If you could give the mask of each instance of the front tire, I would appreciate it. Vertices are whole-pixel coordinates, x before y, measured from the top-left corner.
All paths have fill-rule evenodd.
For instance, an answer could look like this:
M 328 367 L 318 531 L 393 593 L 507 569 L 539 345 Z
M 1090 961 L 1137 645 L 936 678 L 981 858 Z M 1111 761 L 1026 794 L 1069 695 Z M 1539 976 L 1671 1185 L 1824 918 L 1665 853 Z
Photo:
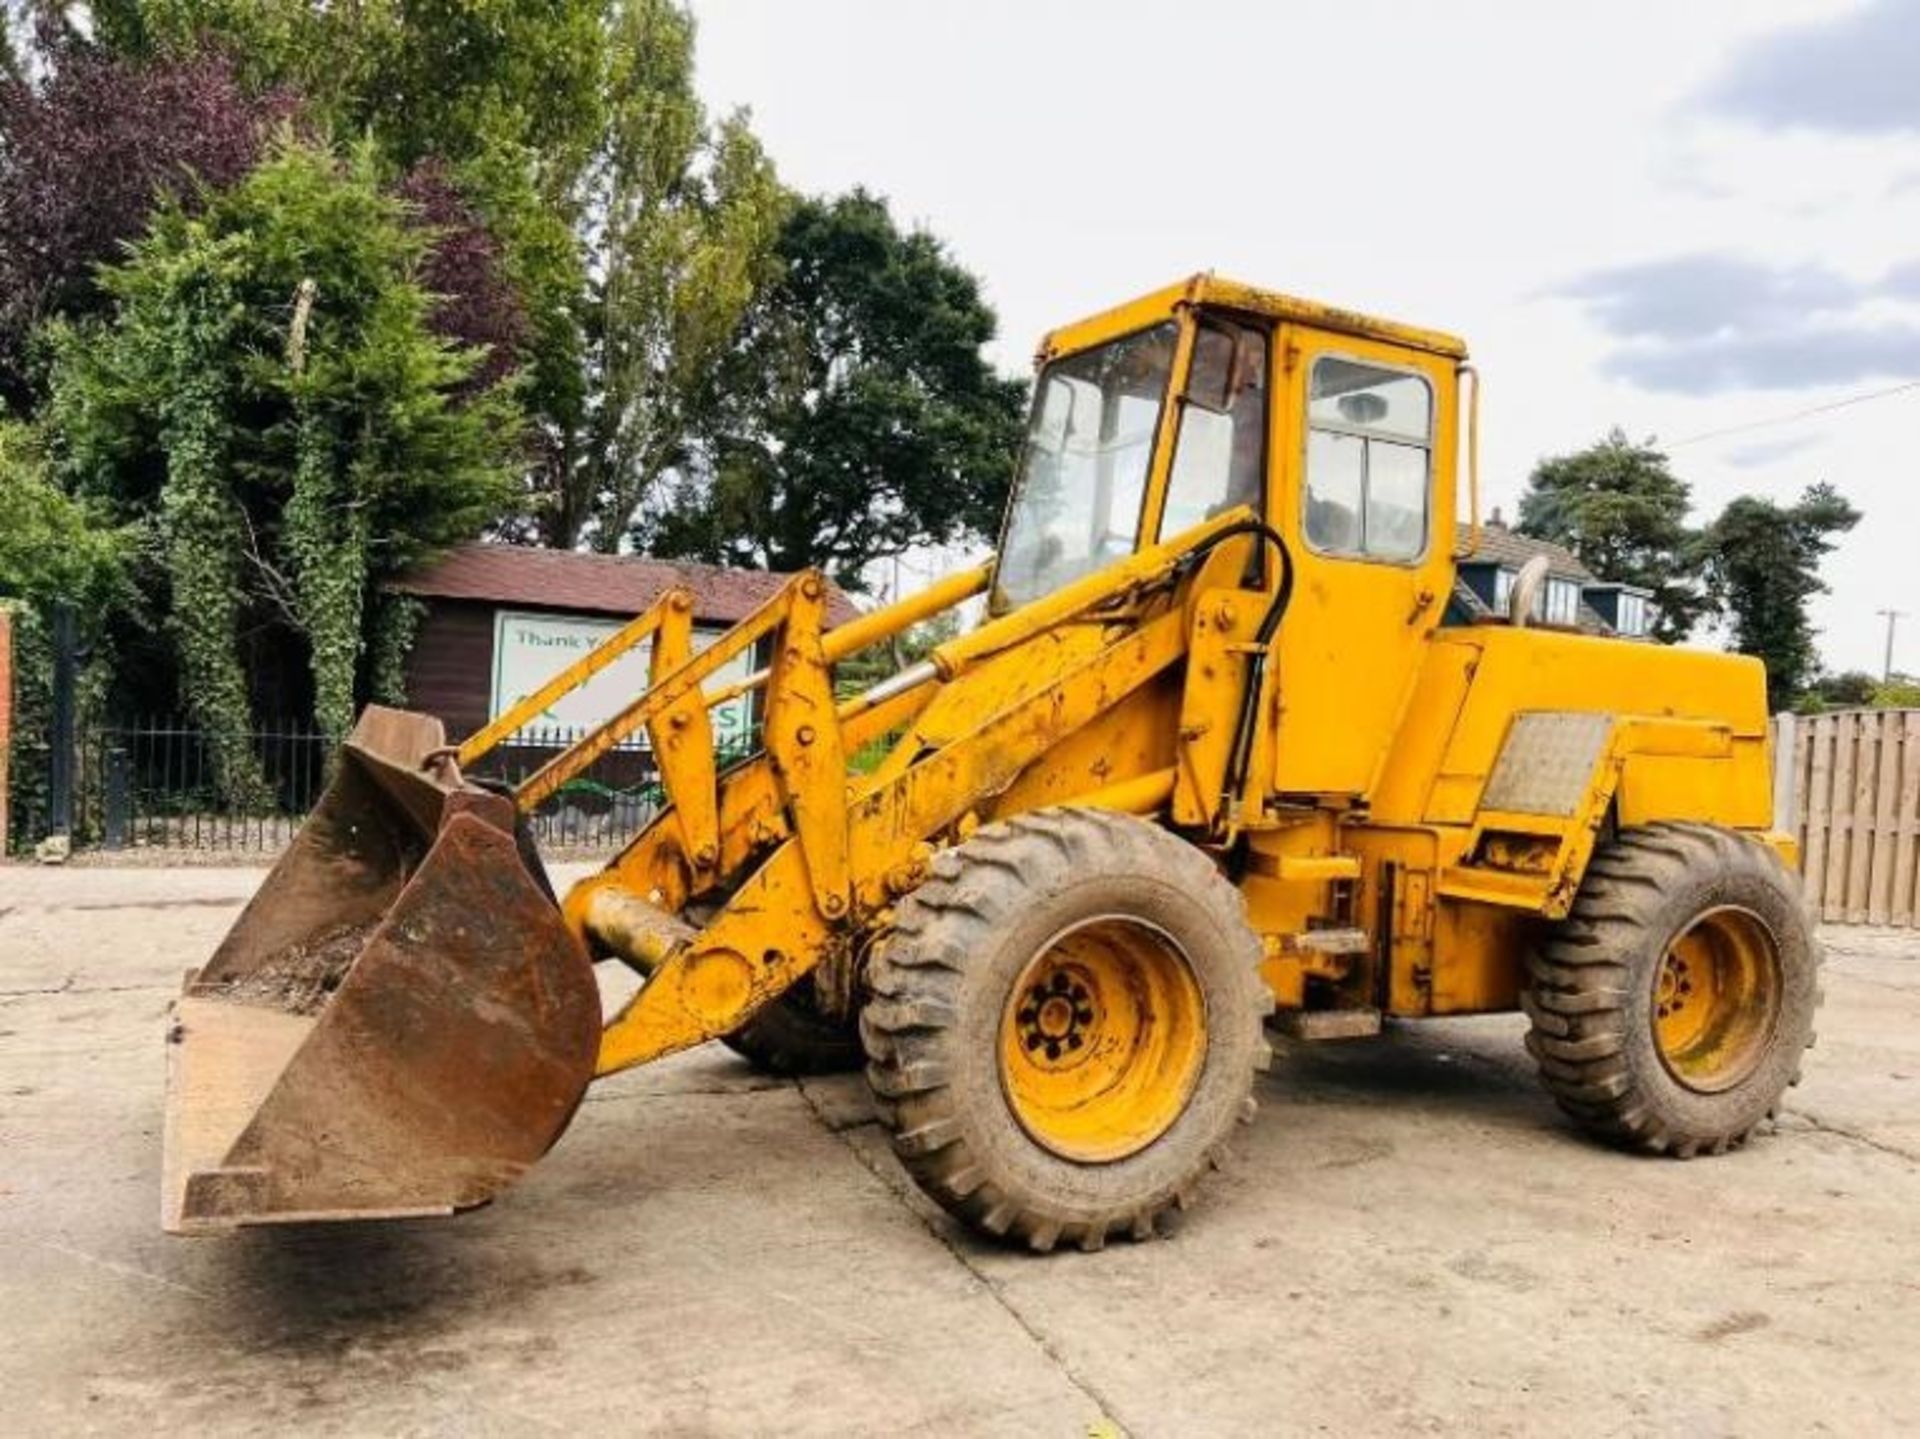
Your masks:
M 1819 950 L 1795 879 L 1775 852 L 1748 836 L 1703 824 L 1662 824 L 1628 831 L 1595 855 L 1571 912 L 1529 961 L 1524 1007 L 1532 1026 L 1527 1041 L 1548 1091 L 1585 1129 L 1625 1147 L 1684 1158 L 1736 1148 L 1776 1109 L 1782 1091 L 1797 1079 L 1817 1008 Z
M 1254 1076 L 1271 1058 L 1261 1026 L 1273 1003 L 1257 972 L 1261 951 L 1238 892 L 1197 848 L 1147 822 L 1098 810 L 1053 808 L 989 826 L 936 858 L 932 878 L 899 904 L 893 933 L 872 961 L 861 1027 L 877 1110 L 903 1164 L 932 1199 L 980 1230 L 1045 1252 L 1062 1240 L 1095 1250 L 1114 1232 L 1145 1239 L 1168 1207 L 1187 1204 L 1199 1180 L 1221 1161 L 1233 1126 L 1252 1115 Z

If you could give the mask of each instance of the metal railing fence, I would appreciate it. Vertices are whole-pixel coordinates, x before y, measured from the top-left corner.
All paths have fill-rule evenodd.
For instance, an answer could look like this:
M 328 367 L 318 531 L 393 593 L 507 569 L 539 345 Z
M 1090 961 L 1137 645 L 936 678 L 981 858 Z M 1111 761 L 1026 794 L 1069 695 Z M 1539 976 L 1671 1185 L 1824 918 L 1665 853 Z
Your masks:
M 175 717 L 149 717 L 80 728 L 63 765 L 45 734 L 15 732 L 12 761 L 15 773 L 41 777 L 40 782 L 16 786 L 9 846 L 22 852 L 63 827 L 77 848 L 270 855 L 286 845 L 324 792 L 334 743 L 309 723 L 290 721 L 262 724 L 242 737 L 265 783 L 259 794 L 239 802 L 221 792 L 212 744 L 203 729 Z M 637 739 L 618 746 L 548 799 L 530 818 L 542 849 L 599 851 L 621 848 L 657 814 L 664 800 L 650 750 Z M 588 732 L 575 726 L 526 729 L 488 755 L 475 769 L 474 777 L 518 784 Z M 723 739 L 718 756 L 723 767 L 758 749 L 757 732 Z

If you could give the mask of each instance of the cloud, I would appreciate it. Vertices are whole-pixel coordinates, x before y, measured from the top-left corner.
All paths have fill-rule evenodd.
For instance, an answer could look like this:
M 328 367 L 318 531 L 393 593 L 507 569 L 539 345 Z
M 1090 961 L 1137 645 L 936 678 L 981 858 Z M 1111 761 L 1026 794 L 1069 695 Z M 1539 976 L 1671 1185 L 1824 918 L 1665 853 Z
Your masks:
M 1651 390 L 1699 396 L 1744 389 L 1800 389 L 1848 383 L 1868 378 L 1920 375 L 1920 326 L 1884 325 L 1870 328 L 1837 326 L 1821 329 L 1791 329 L 1769 334 L 1732 334 L 1662 345 L 1632 345 L 1616 351 L 1602 366 L 1608 373 Z
M 1920 260 L 1899 264 L 1875 282 L 1860 282 L 1818 264 L 1771 265 L 1745 257 L 1702 253 L 1601 269 L 1564 283 L 1555 293 L 1581 301 L 1600 327 L 1621 343 L 1604 364 L 1605 372 L 1652 390 L 1700 396 L 1738 389 L 1790 389 L 1846 383 L 1868 378 L 1920 376 L 1920 323 L 1861 313 L 1872 300 L 1920 301 Z
M 1920 298 L 1920 259 L 1899 264 L 1888 271 L 1880 287 L 1884 293 L 1901 298 Z
M 1724 457 L 1729 464 L 1740 469 L 1761 468 L 1820 445 L 1825 437 L 1821 433 L 1780 438 L 1755 442 L 1733 448 L 1727 451 Z
M 1770 128 L 1800 128 L 1859 135 L 1920 133 L 1920 18 L 1920 0 L 1873 0 L 1836 20 L 1787 28 L 1748 43 L 1697 100 L 1703 109 Z
M 1618 334 L 1678 338 L 1792 320 L 1811 311 L 1851 307 L 1860 297 L 1857 285 L 1839 274 L 1813 265 L 1778 269 L 1755 261 L 1723 255 L 1699 254 L 1609 268 L 1591 273 L 1562 288 L 1561 294 L 1585 300 L 1604 327 Z

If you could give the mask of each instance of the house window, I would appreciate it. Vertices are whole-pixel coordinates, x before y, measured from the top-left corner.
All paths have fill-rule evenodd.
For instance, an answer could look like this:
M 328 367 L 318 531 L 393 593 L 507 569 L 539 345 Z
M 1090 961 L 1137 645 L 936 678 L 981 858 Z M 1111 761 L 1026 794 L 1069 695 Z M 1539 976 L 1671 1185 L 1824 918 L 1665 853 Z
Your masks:
M 1627 637 L 1643 637 L 1651 631 L 1652 609 L 1647 597 L 1622 592 L 1619 596 L 1615 629 L 1618 634 Z
M 1577 624 L 1581 590 L 1578 582 L 1550 577 L 1544 588 L 1544 608 L 1536 603 L 1537 616 L 1550 625 L 1573 626 Z
M 1324 553 L 1404 562 L 1418 558 L 1427 548 L 1432 400 L 1430 387 L 1420 376 L 1334 356 L 1323 356 L 1314 363 L 1309 391 L 1304 533 L 1314 550 Z
M 1529 617 L 1534 622 L 1571 627 L 1578 625 L 1581 588 L 1577 582 L 1550 576 L 1544 585 L 1535 591 Z M 1514 568 L 1503 566 L 1494 572 L 1492 611 L 1505 618 L 1510 615 L 1518 573 Z

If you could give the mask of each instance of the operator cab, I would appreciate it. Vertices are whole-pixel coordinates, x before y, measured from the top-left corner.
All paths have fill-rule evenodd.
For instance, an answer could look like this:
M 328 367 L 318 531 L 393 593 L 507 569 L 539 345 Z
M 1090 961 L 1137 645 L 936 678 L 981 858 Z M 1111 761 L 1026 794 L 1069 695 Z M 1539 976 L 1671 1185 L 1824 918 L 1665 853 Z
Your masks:
M 1003 614 L 1242 505 L 1283 538 L 1298 583 L 1278 640 L 1285 695 L 1280 718 L 1274 786 L 1291 792 L 1358 795 L 1370 788 L 1419 667 L 1419 651 L 1444 613 L 1453 578 L 1455 404 L 1465 350 L 1456 339 L 1204 275 L 1052 334 L 1043 345 L 1024 450 L 999 548 L 989 610 Z M 1277 582 L 1265 548 L 1247 583 L 1264 588 Z M 1288 728 L 1342 739 L 1287 747 Z

